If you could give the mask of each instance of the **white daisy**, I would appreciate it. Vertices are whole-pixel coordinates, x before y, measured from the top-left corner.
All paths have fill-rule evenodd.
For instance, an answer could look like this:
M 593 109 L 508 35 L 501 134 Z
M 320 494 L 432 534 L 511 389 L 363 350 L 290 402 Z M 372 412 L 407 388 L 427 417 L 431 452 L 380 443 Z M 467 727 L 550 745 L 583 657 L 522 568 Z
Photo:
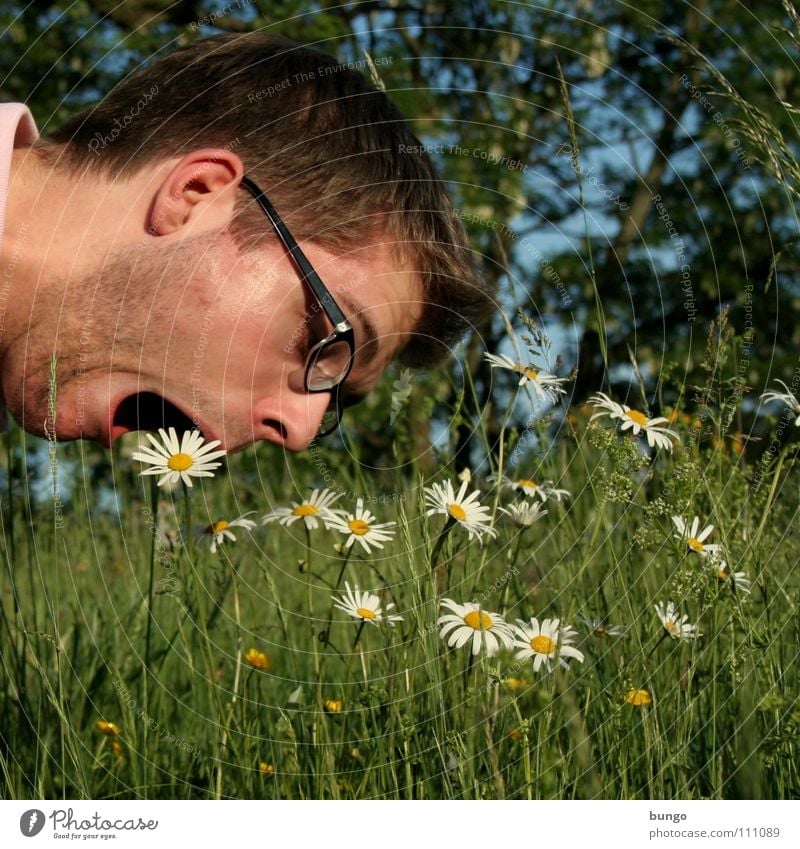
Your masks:
M 231 528 L 243 528 L 249 532 L 256 527 L 256 522 L 244 517 L 251 514 L 248 513 L 238 519 L 228 520 L 222 519 L 207 526 L 199 528 L 196 533 L 199 540 L 208 543 L 212 553 L 216 553 L 218 546 L 220 546 L 227 540 L 235 542 L 236 538 Z
M 262 517 L 262 525 L 277 521 L 283 526 L 288 526 L 301 519 L 309 530 L 316 530 L 321 522 L 326 529 L 331 527 L 338 514 L 342 512 L 331 509 L 330 505 L 334 503 L 342 494 L 328 489 L 314 489 L 307 500 L 299 502 L 292 502 L 292 507 L 279 507 Z
M 796 416 L 794 423 L 796 426 L 800 426 L 800 403 L 795 395 L 784 382 L 778 379 L 776 382 L 781 384 L 787 392 L 783 393 L 771 391 L 763 393 L 760 397 L 761 403 L 769 403 L 775 401 L 779 401 L 788 406 Z
M 521 501 L 513 503 L 506 508 L 499 508 L 501 512 L 509 516 L 513 523 L 521 528 L 526 528 L 531 526 L 545 516 L 549 512 L 542 508 L 541 502 L 533 502 Z
M 520 619 L 512 626 L 515 638 L 514 646 L 522 649 L 515 654 L 515 658 L 520 660 L 533 658 L 533 671 L 537 673 L 543 664 L 550 670 L 552 660 L 558 660 L 562 667 L 567 668 L 567 657 L 584 663 L 584 655 L 571 644 L 578 635 L 571 626 L 560 626 L 560 619 L 544 619 L 540 625 L 538 619 L 533 616 L 528 623 Z
M 603 416 L 608 416 L 613 420 L 620 420 L 622 432 L 631 429 L 635 437 L 643 432 L 646 436 L 649 446 L 669 450 L 673 449 L 672 439 L 679 441 L 678 435 L 673 431 L 660 425 L 669 423 L 668 418 L 662 417 L 650 418 L 645 414 L 626 405 L 621 405 L 613 401 L 610 397 L 603 393 L 597 393 L 587 400 L 593 406 L 601 410 L 591 416 L 590 421 Z
M 160 442 L 150 433 L 145 434 L 153 447 L 140 445 L 139 450 L 132 455 L 132 459 L 152 466 L 142 471 L 140 475 L 163 475 L 158 481 L 158 486 L 176 483 L 180 480 L 188 487 L 192 486 L 192 477 L 213 477 L 215 470 L 221 466 L 221 462 L 212 462 L 227 454 L 225 450 L 213 451 L 220 443 L 219 439 L 206 443 L 198 430 L 184 431 L 179 441 L 175 427 L 170 427 L 168 432 L 159 428 Z
M 337 516 L 330 520 L 330 527 L 349 535 L 344 544 L 348 549 L 357 541 L 368 554 L 371 550 L 370 545 L 383 549 L 383 543 L 393 538 L 396 531 L 387 529 L 395 527 L 397 523 L 393 521 L 379 524 L 375 522 L 376 517 L 368 510 L 364 510 L 364 498 L 358 498 L 354 513 Z
M 438 617 L 437 624 L 441 626 L 440 639 L 446 639 L 449 647 L 460 648 L 472 640 L 472 654 L 477 655 L 484 648 L 488 656 L 493 656 L 501 648 L 511 648 L 513 641 L 511 629 L 500 614 L 483 610 L 479 604 L 473 603 L 459 604 L 448 598 L 441 600 L 441 607 L 453 612 Z
M 566 394 L 566 390 L 562 388 L 562 384 L 567 382 L 567 378 L 559 378 L 548 372 L 537 368 L 530 364 L 525 364 L 517 362 L 505 355 L 495 355 L 485 352 L 484 357 L 490 363 L 492 368 L 501 368 L 509 370 L 521 376 L 517 385 L 522 386 L 530 383 L 540 399 L 546 401 L 557 402 L 561 394 Z
M 562 498 L 568 498 L 572 496 L 569 491 L 565 489 L 559 489 L 551 487 L 552 481 L 547 481 L 543 483 L 539 483 L 529 478 L 522 478 L 514 479 L 504 476 L 500 477 L 500 483 L 503 488 L 510 489 L 515 492 L 521 492 L 530 497 L 538 497 L 543 503 L 550 499 L 561 502 Z M 497 476 L 493 475 L 486 479 L 490 482 L 497 482 Z
M 331 596 L 335 607 L 352 617 L 375 625 L 384 620 L 392 627 L 396 621 L 403 621 L 403 617 L 398 614 L 388 614 L 389 610 L 395 606 L 391 602 L 382 609 L 379 597 L 371 593 L 359 591 L 358 586 L 353 589 L 345 582 L 346 593 L 339 596 Z
M 709 557 L 709 565 L 712 572 L 720 583 L 724 583 L 728 585 L 733 584 L 737 592 L 749 594 L 751 590 L 751 581 L 745 577 L 746 573 L 742 571 L 732 573 L 726 560 L 716 557 Z
M 719 556 L 722 546 L 718 544 L 709 544 L 704 542 L 714 529 L 714 525 L 709 525 L 700 530 L 700 518 L 695 515 L 690 526 L 681 516 L 671 516 L 677 532 L 673 536 L 685 543 L 689 551 L 704 557 L 712 556 Z
M 432 486 L 424 488 L 425 503 L 428 508 L 425 515 L 441 514 L 456 522 L 467 530 L 470 540 L 473 536 L 480 540 L 483 534 L 496 537 L 496 531 L 491 526 L 490 507 L 482 506 L 478 501 L 480 493 L 477 489 L 465 498 L 465 494 L 469 483 L 468 479 L 463 481 L 456 495 L 452 482 L 448 480 L 445 484 L 434 483 Z
M 689 623 L 687 615 L 680 616 L 674 602 L 668 602 L 666 605 L 659 603 L 655 605 L 656 612 L 663 626 L 670 636 L 676 639 L 689 640 L 696 638 L 700 634 L 697 631 L 697 626 Z
M 593 635 L 600 638 L 611 637 L 626 637 L 628 628 L 625 626 L 619 626 L 606 624 L 605 620 L 598 618 L 583 618 L 584 623 Z

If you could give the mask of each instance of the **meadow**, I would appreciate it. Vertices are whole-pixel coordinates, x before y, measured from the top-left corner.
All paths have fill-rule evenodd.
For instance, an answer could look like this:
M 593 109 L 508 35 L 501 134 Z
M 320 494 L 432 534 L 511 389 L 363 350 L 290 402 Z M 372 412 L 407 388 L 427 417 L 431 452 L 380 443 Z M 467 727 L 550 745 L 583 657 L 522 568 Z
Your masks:
M 3 798 L 588 799 L 798 798 L 798 628 L 796 417 L 791 398 L 763 398 L 711 366 L 705 386 L 659 385 L 676 403 L 663 405 L 664 420 L 652 417 L 634 379 L 629 398 L 574 399 L 567 409 L 568 379 L 547 372 L 532 354 L 491 360 L 506 422 L 467 471 L 453 465 L 452 440 L 444 439 L 421 458 L 408 414 L 423 402 L 424 384 L 405 378 L 395 384 L 393 421 L 384 423 L 393 445 L 391 462 L 374 469 L 359 456 L 359 440 L 347 440 L 291 457 L 268 445 L 224 459 L 212 476 L 162 486 L 133 455 L 145 435 L 129 435 L 108 456 L 81 443 L 49 446 L 48 461 L 33 463 L 32 441 L 15 429 L 5 435 L 0 713 L 0 778 Z M 539 411 L 523 430 L 508 425 L 518 405 Z M 63 494 L 53 470 L 70 474 L 71 490 Z M 448 411 L 450 429 L 467 414 L 459 407 Z

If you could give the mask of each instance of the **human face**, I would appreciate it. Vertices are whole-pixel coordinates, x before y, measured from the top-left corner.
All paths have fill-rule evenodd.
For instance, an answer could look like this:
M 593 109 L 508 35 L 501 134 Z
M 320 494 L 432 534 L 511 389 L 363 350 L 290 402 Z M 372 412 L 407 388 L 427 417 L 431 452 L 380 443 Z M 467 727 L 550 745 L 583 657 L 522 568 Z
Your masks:
M 219 439 L 226 450 L 234 452 L 258 440 L 268 440 L 293 451 L 304 449 L 314 437 L 331 398 L 329 393 L 308 394 L 305 388 L 306 350 L 333 329 L 279 243 L 241 255 L 227 231 L 213 238 L 203 237 L 181 242 L 179 248 L 126 248 L 93 275 L 65 286 L 65 302 L 30 325 L 24 379 L 18 393 L 6 391 L 8 406 L 25 428 L 37 433 L 47 417 L 47 368 L 53 347 L 53 327 L 57 327 L 57 412 L 54 431 L 59 439 L 88 438 L 107 446 L 129 430 L 174 426 L 180 430 L 199 428 L 207 439 Z M 372 389 L 390 360 L 405 342 L 418 316 L 419 291 L 415 275 L 399 266 L 387 240 L 338 257 L 319 247 L 302 246 L 354 328 L 356 357 L 340 396 L 344 404 L 355 402 Z

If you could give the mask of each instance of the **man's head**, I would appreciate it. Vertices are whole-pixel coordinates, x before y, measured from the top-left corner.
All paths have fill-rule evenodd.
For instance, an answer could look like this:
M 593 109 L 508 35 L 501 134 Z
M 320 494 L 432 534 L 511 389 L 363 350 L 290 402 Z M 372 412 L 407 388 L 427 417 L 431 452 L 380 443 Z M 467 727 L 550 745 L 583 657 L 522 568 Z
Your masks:
M 47 367 L 56 354 L 56 432 L 60 438 L 88 437 L 107 443 L 128 429 L 194 425 L 232 451 L 264 438 L 298 451 L 314 437 L 331 393 L 307 393 L 304 378 L 307 348 L 332 331 L 324 312 L 253 195 L 241 183 L 245 175 L 262 188 L 354 329 L 356 358 L 340 396 L 346 404 L 369 391 L 394 356 L 411 365 L 431 365 L 488 307 L 462 227 L 427 156 L 388 97 L 331 57 L 284 39 L 252 34 L 208 39 L 169 54 L 122 82 L 97 106 L 78 115 L 41 141 L 35 152 L 37 181 L 24 183 L 11 212 L 21 213 L 36 184 L 31 228 L 45 220 L 55 239 L 45 246 L 39 274 L 42 296 L 31 301 L 25 334 L 10 335 L 3 345 L 3 390 L 8 407 L 27 429 L 42 432 L 53 390 Z M 49 188 L 56 202 L 43 205 Z

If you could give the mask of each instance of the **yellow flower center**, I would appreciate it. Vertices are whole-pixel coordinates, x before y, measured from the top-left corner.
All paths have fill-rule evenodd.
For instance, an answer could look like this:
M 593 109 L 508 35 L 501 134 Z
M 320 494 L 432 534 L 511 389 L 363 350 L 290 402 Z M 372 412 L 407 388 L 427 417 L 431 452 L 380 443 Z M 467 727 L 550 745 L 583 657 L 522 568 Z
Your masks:
M 460 505 L 453 503 L 448 506 L 448 511 L 451 517 L 461 522 L 463 522 L 466 518 L 466 512 Z
M 463 617 L 464 624 L 475 630 L 491 630 L 492 626 L 492 621 L 490 616 L 486 613 L 482 611 L 471 611 Z
M 648 419 L 644 414 L 636 410 L 631 409 L 625 412 L 625 416 L 631 420 L 638 425 L 642 427 L 646 426 Z
M 220 520 L 215 523 L 209 526 L 206 532 L 212 534 L 217 534 L 223 531 L 229 527 L 230 523 L 226 520 Z
M 538 371 L 532 368 L 524 368 L 521 373 L 525 375 L 529 380 L 536 381 L 538 378 Z
M 721 581 L 725 581 L 729 579 L 729 574 L 726 568 L 722 568 L 718 570 L 718 579 Z
M 292 511 L 292 515 L 300 517 L 313 516 L 318 515 L 319 511 L 317 507 L 311 504 L 303 503 L 294 508 Z
M 170 457 L 167 463 L 168 468 L 174 471 L 182 472 L 191 468 L 194 462 L 192 456 L 185 453 L 177 453 Z
M 687 544 L 690 549 L 698 553 L 702 553 L 706 547 L 698 539 L 694 538 L 690 538 L 687 540 Z
M 355 611 L 362 619 L 369 620 L 376 620 L 377 614 L 373 610 L 361 607 L 360 607 Z
M 355 519 L 348 522 L 348 526 L 351 532 L 359 536 L 362 536 L 368 533 L 369 529 L 369 524 L 363 520 L 359 519 Z
M 527 479 L 521 479 L 516 482 L 519 487 L 525 488 L 525 487 L 533 489 L 537 489 L 538 485 L 534 481 Z
M 530 645 L 533 651 L 542 654 L 550 654 L 556 650 L 556 643 L 551 639 L 544 635 L 539 635 L 530 640 Z
M 676 635 L 680 635 L 680 629 L 676 622 L 672 620 L 668 620 L 664 622 L 665 629 L 671 634 Z

